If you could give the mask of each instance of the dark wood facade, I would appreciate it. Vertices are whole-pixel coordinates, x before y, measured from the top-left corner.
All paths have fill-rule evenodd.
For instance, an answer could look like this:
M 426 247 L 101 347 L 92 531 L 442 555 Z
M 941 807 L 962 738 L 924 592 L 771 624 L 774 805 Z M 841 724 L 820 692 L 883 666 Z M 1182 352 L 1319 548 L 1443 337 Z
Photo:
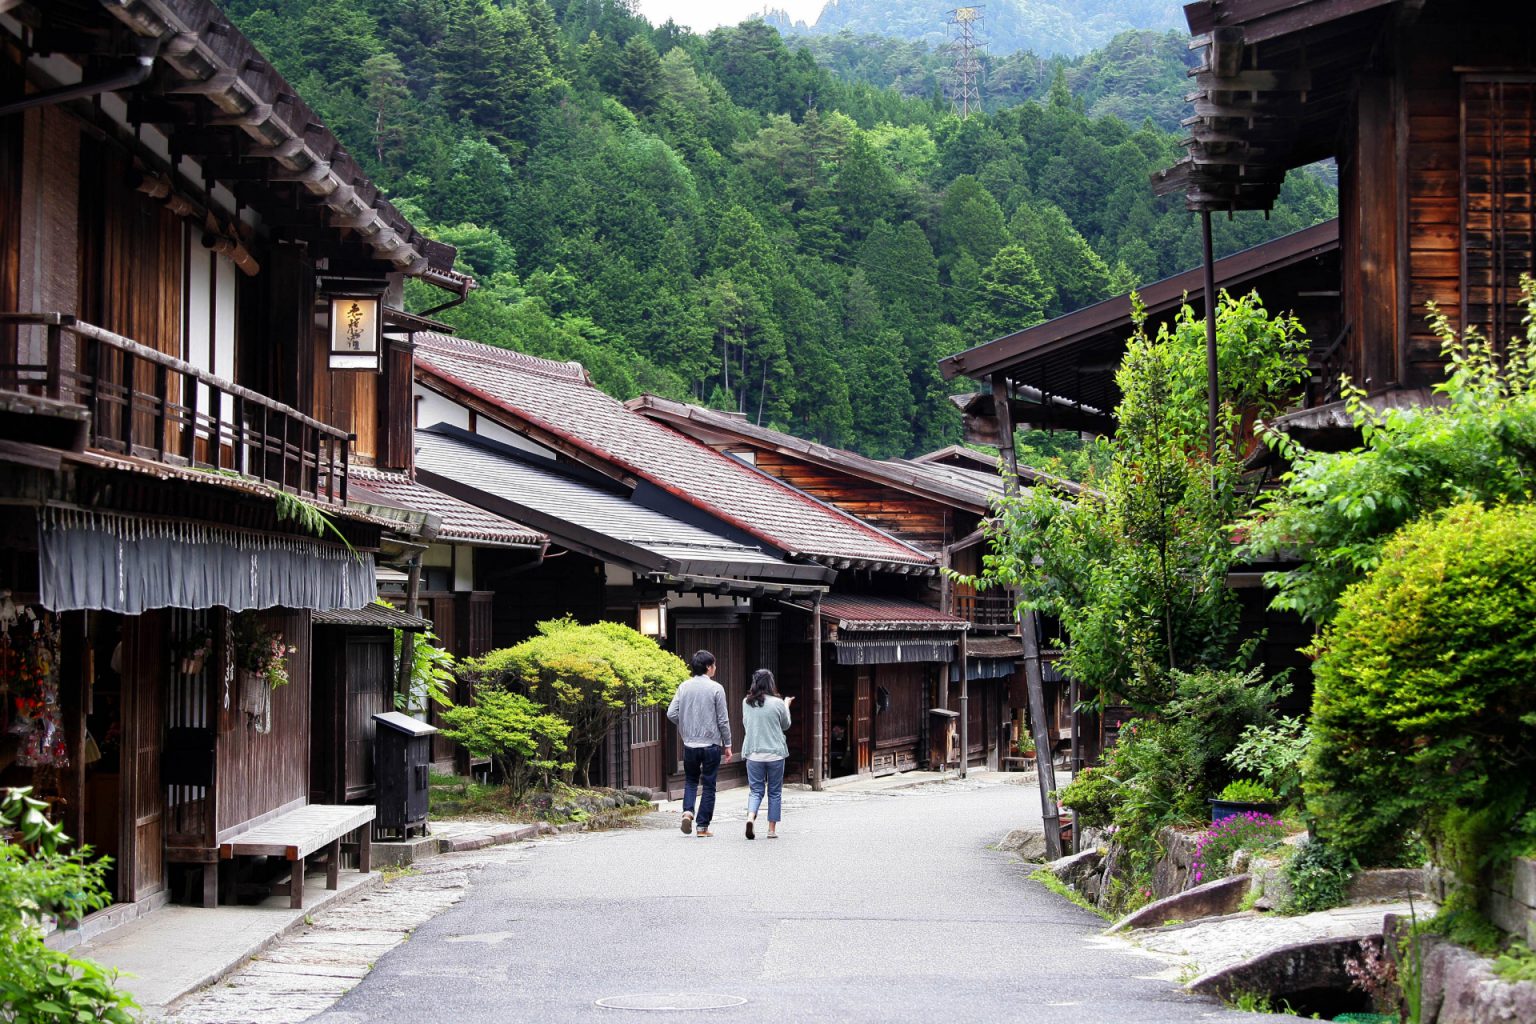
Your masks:
M 423 517 L 355 512 L 346 505 L 348 469 L 357 460 L 409 467 L 411 357 L 399 331 L 376 374 L 328 369 L 320 278 L 345 275 L 397 293 L 403 276 L 424 277 L 461 294 L 469 282 L 451 271 L 453 250 L 426 241 L 381 198 L 325 127 L 212 4 L 195 0 L 112 6 L 63 0 L 5 5 L 0 41 L 0 385 L 8 412 L 0 420 L 0 533 L 7 537 L 0 587 L 57 625 L 61 643 L 55 704 L 68 750 L 54 765 L 34 766 L 0 742 L 0 782 L 41 785 L 71 834 L 114 856 L 113 897 L 147 910 L 168 898 L 215 899 L 219 842 L 319 795 L 339 801 L 367 796 L 366 733 L 357 716 L 387 694 L 389 651 L 375 643 L 327 665 L 315 687 L 316 648 L 310 609 L 343 606 L 310 585 L 302 608 L 270 597 L 239 605 L 226 579 L 193 598 L 170 582 L 197 545 L 317 556 L 340 551 L 280 520 L 272 491 L 292 492 L 323 508 L 362 559 L 343 585 L 346 561 L 309 560 L 302 575 L 338 583 L 358 605 L 372 597 L 372 559 L 387 537 L 414 533 Z M 82 581 L 102 571 L 82 558 L 60 609 L 42 609 L 38 534 L 54 515 L 74 516 L 81 533 L 116 525 L 126 546 L 141 548 L 136 577 L 88 594 Z M 263 710 L 246 714 L 226 605 L 287 642 L 286 685 L 249 687 Z M 61 61 L 72 59 L 89 82 L 135 37 L 153 57 L 146 84 L 83 100 L 50 94 Z M 312 778 L 313 738 L 334 726 L 337 758 Z M 370 240 L 325 218 L 340 214 L 386 232 Z M 158 37 L 176 25 L 198 26 L 169 47 Z M 136 534 L 140 524 L 153 524 L 156 548 Z

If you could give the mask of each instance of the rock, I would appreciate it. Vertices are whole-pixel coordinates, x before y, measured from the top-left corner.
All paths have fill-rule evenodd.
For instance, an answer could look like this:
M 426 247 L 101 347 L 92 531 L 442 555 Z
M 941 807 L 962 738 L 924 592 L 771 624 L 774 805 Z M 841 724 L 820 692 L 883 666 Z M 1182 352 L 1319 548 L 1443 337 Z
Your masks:
M 1293 890 L 1285 869 L 1290 857 L 1270 854 L 1259 854 L 1251 860 L 1248 872 L 1252 878 L 1250 891 L 1256 894 L 1252 904 L 1254 910 L 1273 910 L 1283 904 L 1290 896 Z
M 1055 860 L 1046 865 L 1063 883 L 1080 888 L 1082 883 L 1087 877 L 1095 874 L 1102 863 L 1104 857 L 1095 850 L 1087 850 L 1080 853 Z
M 641 801 L 645 802 L 649 802 L 654 799 L 654 791 L 649 788 L 641 786 L 631 786 L 625 788 L 623 792 L 637 798 Z
M 997 848 L 1002 852 L 1015 853 L 1027 862 L 1038 862 L 1044 859 L 1046 848 L 1044 833 L 1035 830 L 1022 828 L 1010 831 L 998 844 Z
M 1326 990 L 1350 990 L 1351 982 L 1344 968 L 1346 959 L 1360 957 L 1362 940 L 1358 937 L 1331 937 L 1324 939 L 1296 944 L 1269 951 L 1247 961 L 1218 969 L 1194 980 L 1187 988 L 1198 994 L 1229 998 L 1240 992 L 1257 992 L 1281 999 L 1290 994 Z
M 1109 929 L 1110 933 L 1137 928 L 1157 927 L 1171 921 L 1188 921 L 1204 917 L 1222 916 L 1237 911 L 1250 886 L 1251 876 L 1243 874 L 1234 877 L 1218 879 L 1156 901 L 1126 916 Z
M 1171 829 L 1162 829 L 1157 836 L 1164 853 L 1153 867 L 1153 898 L 1161 898 L 1183 891 L 1190 883 L 1191 867 L 1195 854 L 1195 844 L 1198 834 L 1182 832 Z
M 1536 1020 L 1536 982 L 1506 982 L 1493 973 L 1491 961 L 1463 948 L 1442 940 L 1428 937 L 1424 952 L 1422 1024 L 1520 1024 Z
M 1410 893 L 1421 898 L 1426 895 L 1426 884 L 1421 869 L 1367 869 L 1357 873 L 1349 886 L 1348 897 L 1351 902 L 1371 902 L 1403 899 Z

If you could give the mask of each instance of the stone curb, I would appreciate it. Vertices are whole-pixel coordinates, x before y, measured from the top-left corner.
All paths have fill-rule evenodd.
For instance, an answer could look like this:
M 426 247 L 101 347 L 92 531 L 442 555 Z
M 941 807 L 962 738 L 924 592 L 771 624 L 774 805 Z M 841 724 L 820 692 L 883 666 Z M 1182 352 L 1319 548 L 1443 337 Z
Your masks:
M 176 1005 L 189 996 L 216 984 L 235 972 L 295 931 L 310 926 L 310 919 L 314 914 L 342 906 L 358 899 L 386 882 L 383 871 L 372 870 L 361 881 L 344 891 L 334 892 L 304 908 L 302 914 L 271 934 L 252 943 L 226 965 L 211 971 L 195 982 L 190 984 L 163 1004 L 141 1007 L 142 1021 L 151 1024 L 163 1013 L 173 1011 Z

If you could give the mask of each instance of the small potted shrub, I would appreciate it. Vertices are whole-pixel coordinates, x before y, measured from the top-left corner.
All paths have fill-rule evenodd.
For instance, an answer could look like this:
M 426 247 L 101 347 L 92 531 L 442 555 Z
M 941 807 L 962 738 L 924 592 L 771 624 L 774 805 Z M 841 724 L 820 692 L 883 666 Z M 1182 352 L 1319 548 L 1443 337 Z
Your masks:
M 1018 739 L 1017 746 L 1017 752 L 1020 757 L 1030 761 L 1034 760 L 1036 756 L 1036 748 L 1034 739 L 1027 735 Z
M 1253 812 L 1272 814 L 1277 810 L 1277 797 L 1274 791 L 1263 784 L 1249 780 L 1239 779 L 1227 785 L 1217 797 L 1211 799 L 1211 821 L 1215 823 L 1232 816 Z

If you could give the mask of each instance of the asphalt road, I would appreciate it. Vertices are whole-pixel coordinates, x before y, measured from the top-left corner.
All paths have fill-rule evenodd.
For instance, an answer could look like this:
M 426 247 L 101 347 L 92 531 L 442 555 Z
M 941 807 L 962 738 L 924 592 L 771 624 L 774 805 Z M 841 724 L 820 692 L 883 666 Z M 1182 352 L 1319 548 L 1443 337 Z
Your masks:
M 465 899 L 417 931 L 316 1024 L 391 1024 L 603 1021 L 668 1022 L 1047 1022 L 1051 1024 L 1277 1020 L 1186 995 L 1165 975 L 1176 966 L 1098 936 L 1104 922 L 1028 880 L 1027 866 L 990 848 L 1011 828 L 1039 818 L 1036 790 L 995 782 L 941 785 L 881 794 L 787 794 L 783 839 L 746 841 L 741 828 L 743 792 L 723 793 L 715 838 L 685 837 L 675 826 L 677 815 L 654 814 L 639 828 L 577 836 L 484 868 Z M 712 1009 L 616 1009 L 598 1003 L 616 1000 L 666 1008 L 706 1001 L 736 1005 Z

